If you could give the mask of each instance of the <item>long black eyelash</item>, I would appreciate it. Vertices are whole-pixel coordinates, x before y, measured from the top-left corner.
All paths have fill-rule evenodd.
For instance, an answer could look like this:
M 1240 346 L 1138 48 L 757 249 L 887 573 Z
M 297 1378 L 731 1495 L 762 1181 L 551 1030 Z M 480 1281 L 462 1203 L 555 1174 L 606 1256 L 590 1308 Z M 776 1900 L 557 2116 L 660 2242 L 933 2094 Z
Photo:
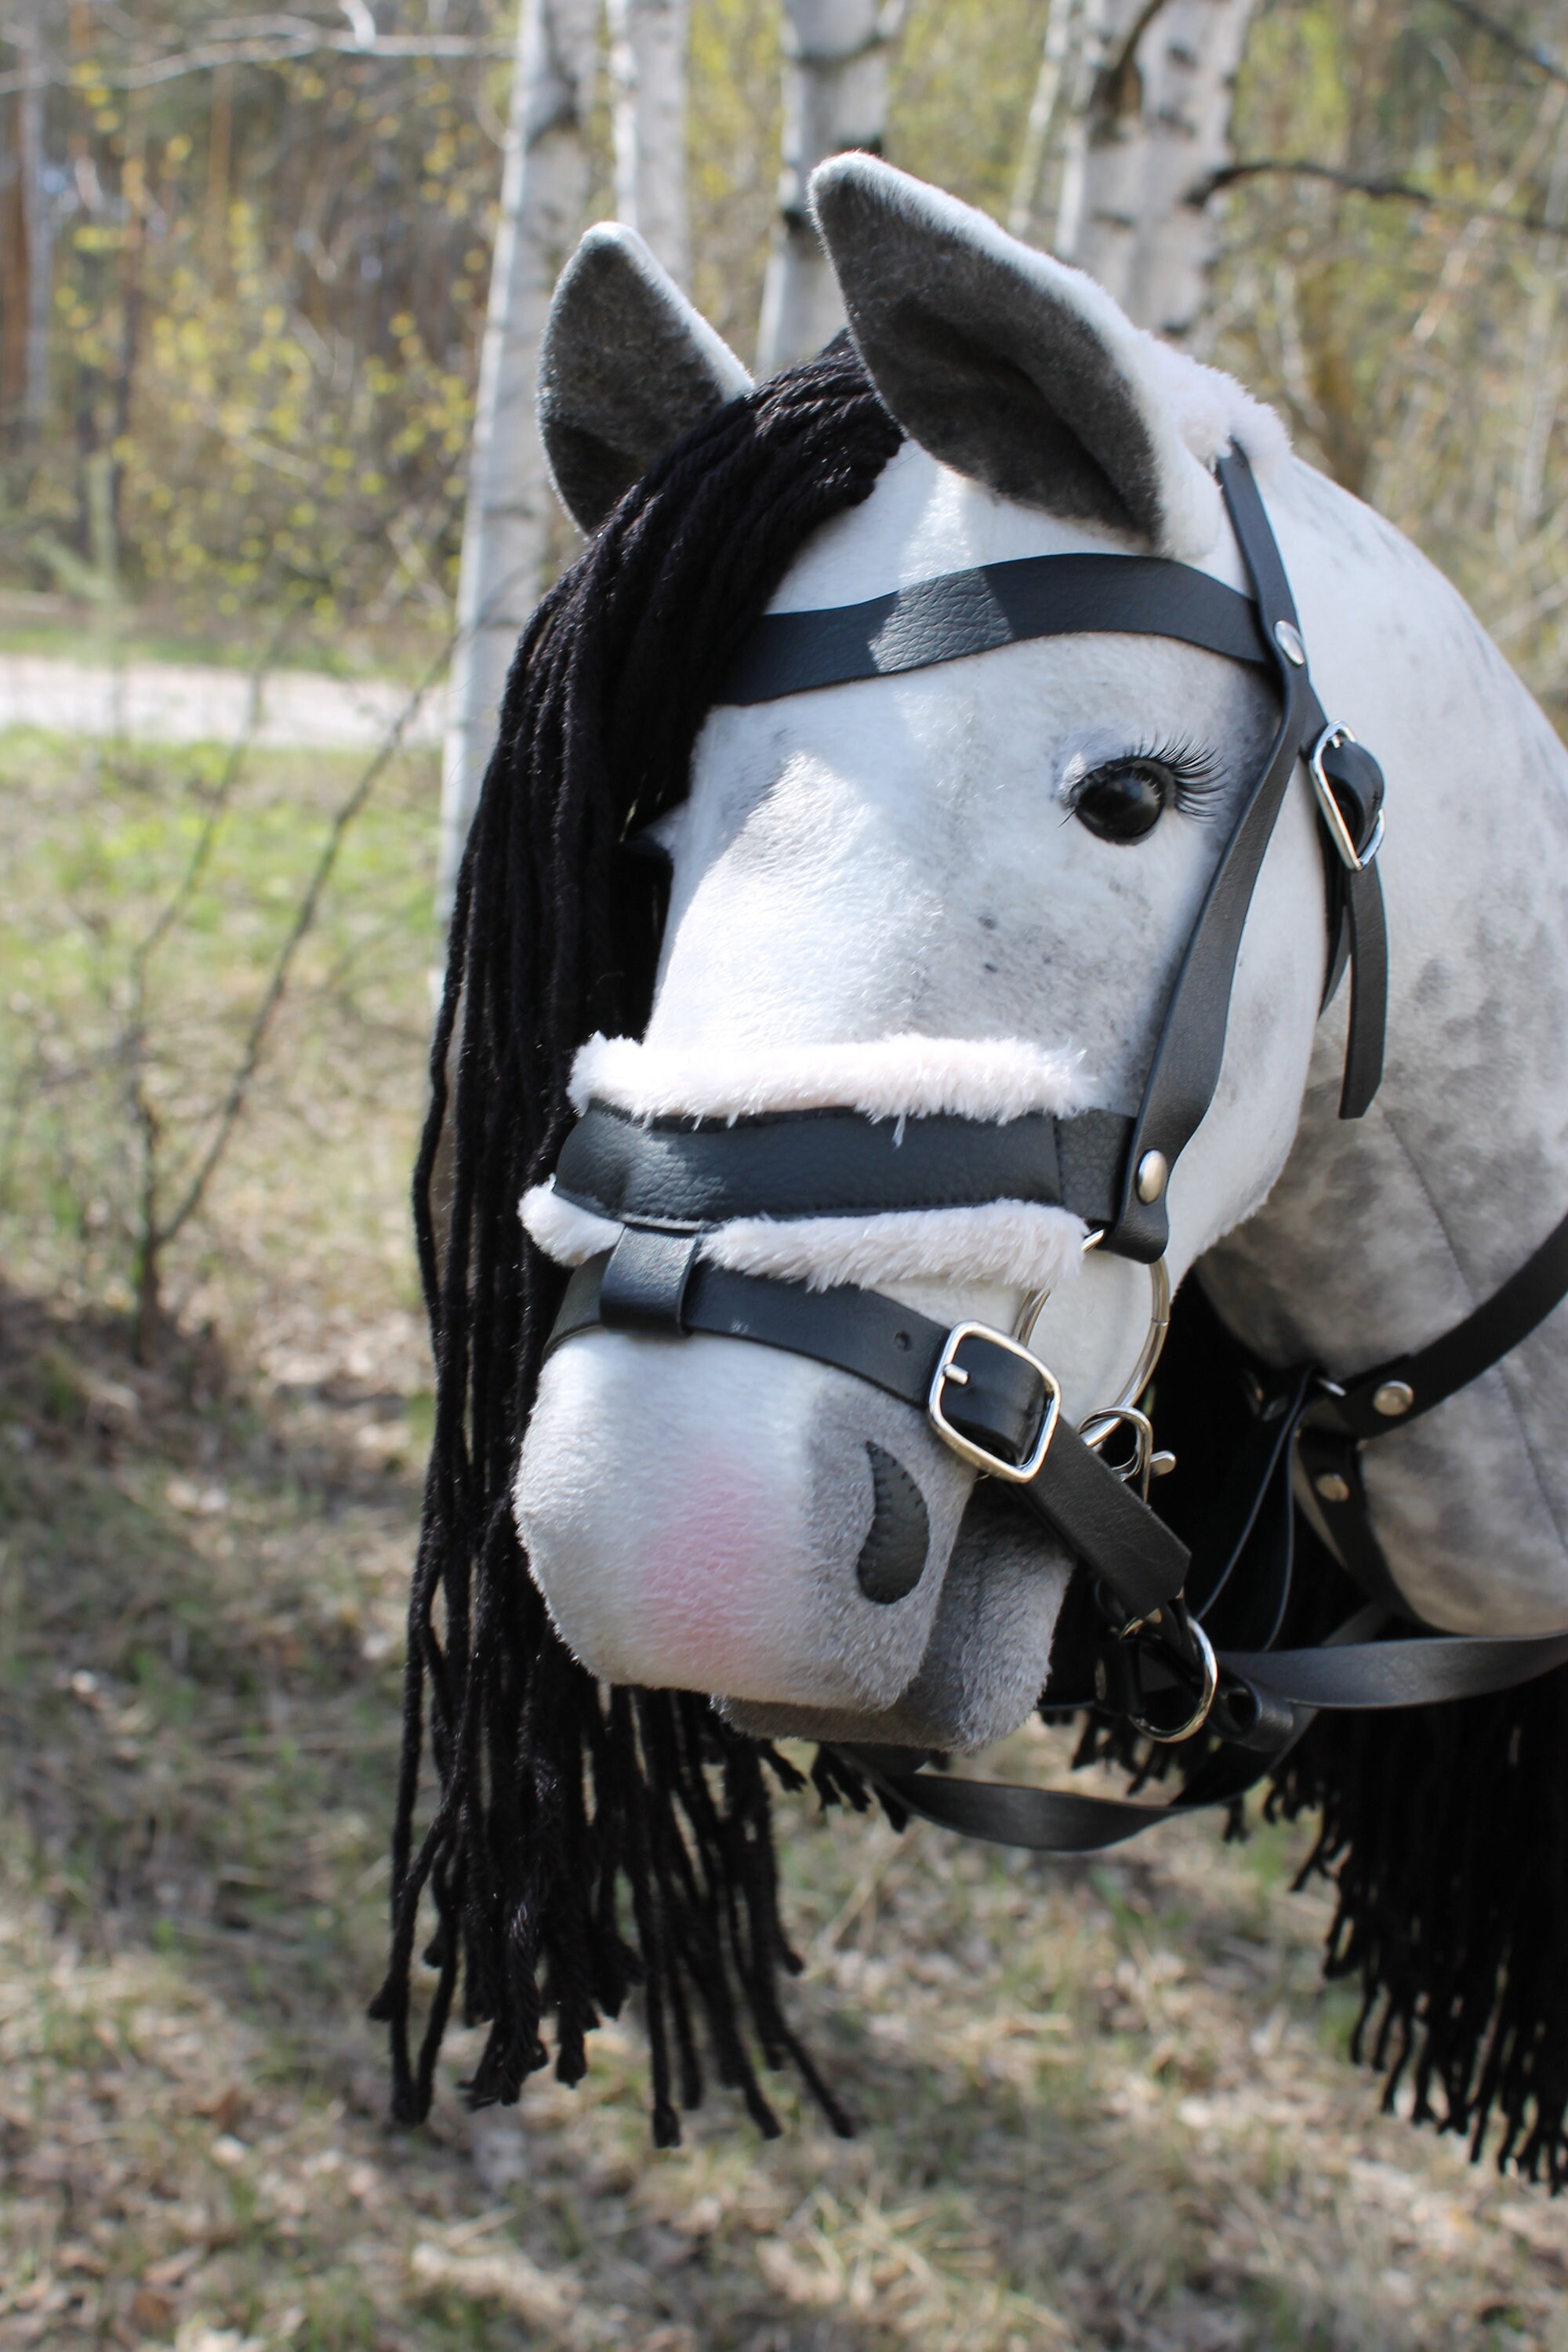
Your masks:
M 1136 760 L 1145 760 L 1164 767 L 1173 778 L 1175 807 L 1183 814 L 1201 817 L 1208 813 L 1224 782 L 1221 761 L 1213 750 L 1195 744 L 1188 738 L 1142 744 L 1128 757 Z

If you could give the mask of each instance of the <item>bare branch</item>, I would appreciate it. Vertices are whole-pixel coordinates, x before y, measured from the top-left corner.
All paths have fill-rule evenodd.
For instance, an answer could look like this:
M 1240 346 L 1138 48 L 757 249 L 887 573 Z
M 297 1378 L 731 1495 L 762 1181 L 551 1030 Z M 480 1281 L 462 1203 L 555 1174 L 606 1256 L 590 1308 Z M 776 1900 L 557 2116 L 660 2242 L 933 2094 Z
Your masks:
M 1147 32 L 1166 5 L 1166 0 L 1146 0 L 1114 55 L 1101 68 L 1096 78 L 1092 104 L 1097 116 L 1107 125 L 1124 114 L 1136 113 L 1142 102 L 1142 86 L 1138 72 L 1137 52 Z
M 387 765 L 395 755 L 426 696 L 434 688 L 450 661 L 454 642 L 449 638 L 412 693 L 384 741 L 334 814 L 324 843 L 288 932 L 279 948 L 268 982 L 251 1024 L 211 1139 L 175 1209 L 158 1223 L 153 1239 L 156 1249 L 166 1247 L 200 1207 L 245 1106 L 276 1015 L 285 993 L 296 954 L 312 928 L 345 838 Z
M 1474 5 L 1474 0 L 1446 0 L 1447 5 L 1489 38 L 1551 79 L 1568 86 L 1568 69 L 1541 46 L 1528 42 L 1488 12 Z
M 1473 204 L 1394 177 L 1373 174 L 1363 175 L 1308 159 L 1245 159 L 1223 166 L 1194 184 L 1185 200 L 1200 208 L 1218 190 L 1247 179 L 1264 176 L 1311 178 L 1345 191 L 1375 199 L 1405 202 L 1424 209 L 1504 226 L 1531 233 L 1568 238 L 1568 224 L 1538 214 Z
M 273 66 L 303 60 L 314 55 L 335 54 L 360 59 L 438 59 L 510 56 L 511 45 L 456 35 L 380 35 L 374 43 L 358 40 L 352 32 L 337 33 L 300 25 L 296 31 L 283 26 L 245 37 L 209 41 L 123 68 L 79 59 L 71 68 L 58 59 L 41 68 L 0 75 L 0 97 L 37 87 L 40 78 L 57 86 L 79 88 L 86 84 L 110 89 L 139 90 L 159 86 L 189 75 L 244 64 Z

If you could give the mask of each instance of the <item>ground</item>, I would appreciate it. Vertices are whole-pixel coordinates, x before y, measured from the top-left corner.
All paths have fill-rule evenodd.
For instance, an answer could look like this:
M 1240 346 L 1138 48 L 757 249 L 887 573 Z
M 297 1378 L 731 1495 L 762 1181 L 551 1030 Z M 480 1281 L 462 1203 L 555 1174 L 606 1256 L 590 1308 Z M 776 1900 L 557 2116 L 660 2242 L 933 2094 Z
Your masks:
M 1318 1970 L 1329 1895 L 1290 1886 L 1310 1832 L 1260 1827 L 1239 1847 L 1188 1822 L 1112 1856 L 1065 1866 L 781 1805 L 789 1913 L 805 1965 L 794 2011 L 862 2127 L 843 2144 L 782 2084 L 783 2138 L 768 2144 L 722 2103 L 691 2119 L 683 2149 L 652 2151 L 636 2015 L 597 2035 L 591 2078 L 574 2094 L 536 2078 L 517 2112 L 466 2113 L 458 2086 L 474 2045 L 457 2037 L 428 2129 L 389 2127 L 380 2037 L 363 2017 L 381 1960 L 404 1588 L 430 1407 L 403 1208 L 428 1000 L 429 755 L 391 770 L 347 843 L 247 1114 L 205 1206 L 169 1255 L 166 1326 L 134 1360 L 125 1250 L 139 1193 L 127 1089 L 140 1052 L 174 1159 L 209 1111 L 353 762 L 273 755 L 248 764 L 202 889 L 161 944 L 140 1048 L 128 1040 L 127 975 L 223 787 L 219 755 L 114 752 L 17 734 L 0 740 L 10 860 L 0 895 L 6 1017 L 0 1171 L 0 1716 L 9 1798 L 0 1887 L 0 2348 L 169 2347 L 184 2352 L 426 2352 L 529 2343 L 658 2352 L 1036 2352 L 1036 2347 L 1530 2347 L 1568 2352 L 1568 2210 L 1392 2116 L 1345 2054 L 1355 2004 Z M 1043 1731 L 993 1762 L 1026 1772 L 1061 1765 Z

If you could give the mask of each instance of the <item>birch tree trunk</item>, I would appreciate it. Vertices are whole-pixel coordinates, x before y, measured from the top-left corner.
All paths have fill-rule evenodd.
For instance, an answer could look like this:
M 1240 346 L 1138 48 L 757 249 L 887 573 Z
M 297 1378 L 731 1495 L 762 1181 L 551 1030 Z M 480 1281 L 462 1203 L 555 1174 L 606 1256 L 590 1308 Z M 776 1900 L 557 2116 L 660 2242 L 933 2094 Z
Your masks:
M 1236 77 L 1245 46 L 1254 0 L 1168 0 L 1145 43 L 1145 152 L 1142 182 L 1140 233 L 1128 283 L 1128 308 L 1138 322 L 1178 342 L 1190 335 L 1205 310 L 1218 236 L 1215 200 L 1201 206 L 1186 201 L 1189 190 L 1232 158 L 1229 132 Z
M 1187 203 L 1187 192 L 1228 159 L 1231 97 L 1254 0 L 1087 0 L 1085 31 L 1079 53 L 1054 249 L 1100 280 L 1137 322 L 1178 341 L 1190 334 L 1204 310 L 1216 234 L 1213 208 Z
M 543 585 L 551 492 L 533 413 L 537 351 L 555 278 L 582 227 L 590 188 L 583 127 L 597 63 L 598 0 L 525 0 L 520 25 L 498 226 L 479 373 L 445 745 L 437 895 L 439 921 L 447 921 L 463 846 L 493 739 L 508 668 L 521 631 Z
M 886 127 L 889 52 L 902 15 L 897 0 L 784 0 L 784 130 L 778 219 L 765 279 L 759 340 L 759 373 L 764 376 L 817 352 L 845 322 L 836 282 L 809 217 L 806 191 L 811 171 L 826 157 L 852 148 L 880 152 Z
M 1009 233 L 1026 241 L 1035 240 L 1047 206 L 1047 175 L 1059 144 L 1059 124 L 1075 60 L 1083 45 L 1087 0 L 1049 0 L 1041 62 L 1031 103 L 1008 217 Z
M 3 263 L 3 317 L 0 320 L 0 399 L 10 432 L 23 441 L 37 437 L 47 407 L 51 303 L 52 220 L 45 180 L 45 110 L 47 66 L 44 51 L 44 0 L 21 0 L 6 29 L 16 51 L 16 88 L 8 106 L 10 136 L 0 192 L 0 259 Z
M 686 66 L 690 0 L 608 0 L 616 216 L 639 233 L 666 269 L 683 287 L 689 282 L 690 260 L 686 151 L 687 118 Z

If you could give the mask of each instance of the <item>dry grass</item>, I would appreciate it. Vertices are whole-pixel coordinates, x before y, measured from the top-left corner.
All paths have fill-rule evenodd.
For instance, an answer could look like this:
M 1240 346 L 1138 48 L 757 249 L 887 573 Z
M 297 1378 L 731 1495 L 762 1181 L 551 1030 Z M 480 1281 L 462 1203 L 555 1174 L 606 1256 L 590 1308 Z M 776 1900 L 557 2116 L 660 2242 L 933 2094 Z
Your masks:
M 361 998 L 318 992 L 310 1051 L 274 1073 L 193 1255 L 202 1312 L 154 1370 L 137 1370 L 82 1261 L 58 1296 L 9 1295 L 0 1319 L 0 1715 L 11 1800 L 0 1888 L 0 2347 L 331 2352 L 531 2345 L 681 2352 L 1054 2352 L 1059 2347 L 1515 2347 L 1568 2352 L 1568 2212 L 1375 2110 L 1374 2087 L 1344 2060 L 1351 2003 L 1318 1976 L 1325 1896 L 1289 1892 L 1301 1834 L 1267 1830 L 1231 1850 L 1196 1822 L 1103 1861 L 1063 1867 L 784 1806 L 780 1824 L 805 1973 L 795 2009 L 863 2125 L 842 2145 L 784 2087 L 786 2137 L 769 2146 L 721 2106 L 695 2118 L 682 2151 L 652 2152 L 636 2018 L 605 2030 L 580 2092 L 535 2081 L 518 2114 L 466 2115 L 457 2088 L 473 2044 L 456 2041 L 432 2127 L 413 2137 L 385 2127 L 380 2048 L 363 2014 L 380 1961 L 401 1606 L 428 1402 L 398 1223 L 402 1167 L 416 1107 L 424 937 L 383 927 Z M 426 814 L 414 793 L 377 851 L 389 890 L 417 863 Z M 58 773 L 52 801 L 22 800 L 40 835 L 81 821 Z M 17 900 L 39 940 L 53 865 L 43 850 Z M 26 984 L 73 1019 L 68 987 L 42 951 Z M 1060 1761 L 1043 1732 L 1019 1741 L 1018 1769 Z

